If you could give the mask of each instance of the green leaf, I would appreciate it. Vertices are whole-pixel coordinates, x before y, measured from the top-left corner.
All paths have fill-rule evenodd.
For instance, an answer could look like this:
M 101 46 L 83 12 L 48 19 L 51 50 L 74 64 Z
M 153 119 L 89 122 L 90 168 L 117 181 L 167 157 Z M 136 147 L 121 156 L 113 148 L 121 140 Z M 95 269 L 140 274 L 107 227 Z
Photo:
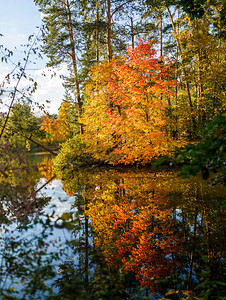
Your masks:
M 63 215 L 61 217 L 62 220 L 67 221 L 72 218 L 72 214 L 74 213 L 71 212 L 66 212 L 68 213 L 63 213 Z

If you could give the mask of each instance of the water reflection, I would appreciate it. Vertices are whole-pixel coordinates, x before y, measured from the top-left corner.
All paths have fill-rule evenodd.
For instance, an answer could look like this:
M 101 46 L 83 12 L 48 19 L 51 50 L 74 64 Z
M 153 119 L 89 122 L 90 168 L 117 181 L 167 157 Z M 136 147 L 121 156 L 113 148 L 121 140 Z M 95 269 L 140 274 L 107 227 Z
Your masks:
M 7 156 L 4 156 L 4 161 L 2 158 L 0 168 L 5 171 L 0 173 L 0 200 L 1 223 L 10 223 L 16 221 L 22 223 L 27 223 L 29 215 L 30 217 L 35 214 L 39 214 L 43 208 L 47 204 L 50 199 L 47 197 L 36 197 L 36 191 L 38 183 L 43 174 L 41 162 L 38 163 L 33 161 L 30 161 L 26 155 L 18 153 L 11 153 L 9 152 Z
M 57 270 L 60 258 L 73 257 L 70 247 L 66 247 L 66 242 L 72 240 L 72 236 L 69 230 L 56 225 L 62 223 L 60 216 L 65 212 L 71 210 L 71 207 L 74 202 L 74 197 L 69 197 L 62 188 L 62 185 L 59 179 L 48 180 L 42 176 L 47 174 L 49 178 L 54 178 L 50 168 L 51 158 L 43 155 L 35 156 L 18 155 L 11 156 L 11 162 L 8 166 L 6 175 L 0 177 L 0 205 L 1 210 L 0 227 L 1 232 L 0 241 L 0 298 L 21 299 L 44 299 L 48 296 L 56 294 L 58 290 L 52 286 L 53 282 L 57 277 Z
M 53 299 L 64 299 L 65 295 L 70 299 L 107 299 L 133 299 L 137 297 L 143 298 L 154 293 L 161 295 L 171 292 L 179 295 L 179 291 L 191 291 L 197 295 L 212 299 L 205 293 L 222 293 L 224 244 L 222 235 L 223 229 L 223 205 L 224 189 L 220 186 L 214 188 L 200 178 L 183 180 L 175 176 L 174 172 L 151 172 L 145 169 L 111 169 L 101 168 L 68 172 L 62 182 L 54 176 L 50 156 L 32 156 L 15 158 L 12 164 L 16 167 L 9 172 L 0 175 L 1 224 L 8 224 L 12 222 L 29 225 L 33 235 L 37 234 L 36 242 L 20 238 L 20 250 L 14 245 L 15 252 L 14 259 L 22 252 L 23 263 L 29 264 L 22 272 L 21 266 L 17 265 L 17 272 L 11 272 L 11 276 L 29 277 L 34 278 L 26 273 L 31 265 L 28 258 L 30 254 L 40 258 L 38 269 L 33 265 L 30 272 L 38 272 L 39 276 L 33 285 L 38 289 L 52 294 Z M 56 278 L 48 285 L 36 285 L 44 272 L 48 278 Z M 49 267 L 59 259 L 60 265 L 58 274 L 52 274 L 54 268 Z M 60 255 L 61 248 L 56 248 L 63 243 L 67 245 L 67 255 Z M 35 219 L 39 227 L 32 227 Z M 34 254 L 35 246 L 39 254 Z M 48 214 L 51 218 L 42 217 Z M 23 252 L 24 246 L 28 252 Z M 77 294 L 79 298 L 72 298 Z M 41 227 L 37 220 L 42 222 Z M 28 165 L 33 166 L 29 170 Z
M 223 282 L 223 262 L 224 244 L 221 236 L 223 231 L 223 215 L 222 202 L 225 190 L 221 187 L 213 187 L 199 178 L 194 178 L 190 180 L 182 180 L 170 172 L 153 173 L 148 170 L 127 170 L 127 171 L 99 169 L 95 170 L 74 172 L 74 177 L 63 181 L 64 187 L 71 193 L 79 193 L 83 202 L 84 215 L 90 218 L 91 227 L 94 233 L 94 249 L 99 253 L 103 265 L 107 265 L 111 270 L 120 270 L 133 277 L 152 292 L 159 292 L 163 293 L 170 289 L 195 290 L 199 294 L 199 282 L 205 279 L 203 274 L 207 274 L 209 284 L 216 281 Z M 222 286 L 218 288 L 222 290 Z

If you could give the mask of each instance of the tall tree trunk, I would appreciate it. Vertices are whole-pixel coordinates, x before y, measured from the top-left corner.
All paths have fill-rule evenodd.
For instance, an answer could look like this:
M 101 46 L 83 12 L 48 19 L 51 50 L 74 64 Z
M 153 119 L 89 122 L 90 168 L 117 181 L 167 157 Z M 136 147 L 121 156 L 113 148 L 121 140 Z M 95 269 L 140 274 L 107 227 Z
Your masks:
M 196 235 L 197 221 L 198 211 L 198 207 L 196 206 L 195 214 L 194 227 L 193 232 L 193 236 L 192 247 L 190 256 L 189 271 L 188 279 L 187 284 L 187 289 L 189 290 L 191 286 L 192 271 L 193 269 L 194 256 L 196 245 Z
M 163 53 L 163 37 L 162 24 L 163 26 L 162 21 L 163 23 L 162 17 L 162 13 L 160 9 L 160 15 L 159 13 L 160 21 L 160 57 L 162 57 Z M 171 103 L 170 104 L 170 99 L 168 98 L 169 111 L 170 111 L 170 107 Z M 162 92 L 161 95 L 160 100 L 162 100 Z M 162 77 L 161 78 L 162 80 Z
M 203 84 L 202 79 L 201 66 L 202 54 L 200 49 L 199 48 L 198 55 L 198 88 L 197 105 L 197 109 L 199 118 L 203 121 L 207 118 L 206 117 L 205 111 L 203 105 Z
M 73 33 L 72 19 L 69 1 L 67 0 L 64 2 L 64 6 L 65 6 L 68 17 L 67 22 L 68 29 L 70 41 L 71 54 L 73 69 L 74 74 L 76 91 L 76 95 L 78 107 L 78 112 L 79 116 L 81 116 L 82 110 L 82 106 L 80 92 L 79 81 L 78 77 L 77 64 L 75 48 L 74 34 Z M 81 124 L 80 126 L 80 133 L 82 136 L 83 132 L 83 128 Z
M 112 47 L 111 35 L 112 19 L 113 15 L 118 11 L 125 5 L 131 2 L 133 2 L 133 0 L 130 0 L 126 1 L 117 7 L 115 9 L 111 14 L 111 0 L 107 0 L 107 43 L 108 59 L 109 63 L 111 61 L 113 56 Z
M 131 22 L 131 41 L 132 49 L 134 49 L 134 31 L 133 22 L 133 18 L 132 17 L 130 18 Z
M 99 20 L 99 0 L 97 0 L 96 5 L 96 62 L 99 63 L 99 30 L 98 26 Z
M 211 253 L 210 238 L 210 230 L 208 218 L 209 212 L 208 213 L 206 208 L 204 212 L 205 216 L 205 222 L 206 232 L 206 236 L 207 252 L 207 258 L 209 264 L 211 260 Z
M 145 111 L 146 121 L 148 124 L 149 120 L 149 106 L 148 108 L 149 101 L 148 94 L 146 94 L 146 100 L 147 106 L 146 104 L 144 109 Z
M 167 6 L 167 9 L 171 22 L 173 29 L 177 47 L 179 56 L 181 61 L 181 67 L 184 74 L 185 80 L 185 84 L 188 97 L 188 101 L 191 112 L 191 118 L 192 128 L 195 133 L 196 128 L 195 117 L 194 119 L 193 112 L 193 106 L 191 98 L 190 88 L 189 83 L 187 77 L 187 72 L 184 63 L 183 58 L 180 41 L 178 37 L 178 35 L 173 19 L 172 15 L 169 8 Z
M 162 13 L 160 10 L 160 54 L 161 58 L 163 54 L 163 22 L 162 17 Z
M 85 282 L 88 287 L 88 273 L 89 259 L 88 255 L 89 253 L 89 249 L 88 232 L 88 218 L 86 214 L 84 215 L 85 219 L 85 257 L 84 266 Z M 84 190 L 84 198 L 85 212 L 87 209 L 88 202 Z
M 107 0 L 107 44 L 108 58 L 109 63 L 112 59 L 112 52 L 111 35 L 111 0 Z

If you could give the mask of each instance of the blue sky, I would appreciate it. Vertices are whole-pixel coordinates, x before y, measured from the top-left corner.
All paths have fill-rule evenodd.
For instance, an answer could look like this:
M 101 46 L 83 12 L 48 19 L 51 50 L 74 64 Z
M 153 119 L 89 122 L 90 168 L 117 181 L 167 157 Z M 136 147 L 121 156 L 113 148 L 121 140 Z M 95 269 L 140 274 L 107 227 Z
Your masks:
M 38 32 L 37 27 L 40 27 L 41 23 L 41 14 L 32 0 L 1 0 L 0 19 L 0 33 L 4 36 L 0 38 L 0 44 L 8 48 L 14 52 L 13 61 L 16 62 L 21 58 L 22 51 L 21 44 L 27 44 L 29 36 Z M 33 100 L 42 104 L 47 100 L 51 101 L 48 111 L 51 113 L 57 113 L 59 107 L 63 96 L 62 80 L 57 76 L 51 79 L 52 70 L 48 70 L 45 67 L 46 60 L 42 61 L 39 61 L 35 71 L 33 71 L 32 75 L 38 84 L 38 89 L 34 96 Z M 9 64 L 0 63 L 0 83 L 6 74 L 10 72 L 13 66 Z M 3 97 L 3 105 L 0 105 L 0 110 L 5 110 L 7 106 L 5 107 L 6 101 Z M 29 84 L 23 80 L 20 84 L 19 88 L 27 87 L 25 86 Z M 56 74 L 65 73 L 66 67 L 64 66 L 62 70 Z M 47 73 L 46 77 L 40 76 L 43 72 Z M 15 46 L 19 50 L 15 51 Z
M 3 41 L 4 45 L 11 48 L 17 46 L 22 43 L 26 43 L 28 36 L 32 34 L 37 31 L 36 26 L 41 26 L 41 15 L 37 7 L 32 0 L 3 0 L 1 4 L 0 17 L 0 33 L 4 35 L 4 38 L 0 40 Z

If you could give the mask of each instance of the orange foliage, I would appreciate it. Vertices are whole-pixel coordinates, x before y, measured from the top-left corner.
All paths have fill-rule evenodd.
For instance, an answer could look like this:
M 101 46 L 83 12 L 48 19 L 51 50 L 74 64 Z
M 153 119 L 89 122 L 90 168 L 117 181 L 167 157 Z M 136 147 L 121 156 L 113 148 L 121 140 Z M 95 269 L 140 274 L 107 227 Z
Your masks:
M 86 92 L 88 96 L 84 109 L 84 113 L 81 121 L 86 125 L 85 129 L 85 133 L 83 138 L 90 152 L 94 151 L 97 158 L 105 160 L 112 163 L 119 163 L 130 164 L 136 162 L 147 163 L 155 156 L 164 154 L 172 148 L 173 140 L 165 134 L 164 128 L 167 122 L 165 111 L 168 105 L 167 98 L 174 96 L 170 89 L 175 86 L 175 81 L 169 79 L 172 69 L 172 65 L 168 60 L 160 58 L 155 58 L 156 51 L 148 43 L 140 41 L 138 45 L 135 49 L 128 49 L 128 55 L 121 60 L 114 61 L 110 64 L 104 63 L 93 68 L 91 75 L 92 77 Z
M 42 122 L 41 129 L 45 131 L 46 133 L 46 139 L 43 140 L 47 142 L 50 143 L 53 141 L 53 131 L 54 133 L 53 124 L 53 120 L 52 120 L 46 115 L 45 114 L 42 118 Z
M 42 117 L 42 126 L 41 128 L 45 130 L 46 134 L 46 142 L 52 143 L 53 142 L 59 142 L 66 141 L 71 135 L 71 131 L 69 130 L 69 126 L 66 123 L 66 115 L 68 108 L 69 110 L 70 104 L 67 102 L 63 102 L 60 107 L 57 119 L 52 119 L 46 115 Z

